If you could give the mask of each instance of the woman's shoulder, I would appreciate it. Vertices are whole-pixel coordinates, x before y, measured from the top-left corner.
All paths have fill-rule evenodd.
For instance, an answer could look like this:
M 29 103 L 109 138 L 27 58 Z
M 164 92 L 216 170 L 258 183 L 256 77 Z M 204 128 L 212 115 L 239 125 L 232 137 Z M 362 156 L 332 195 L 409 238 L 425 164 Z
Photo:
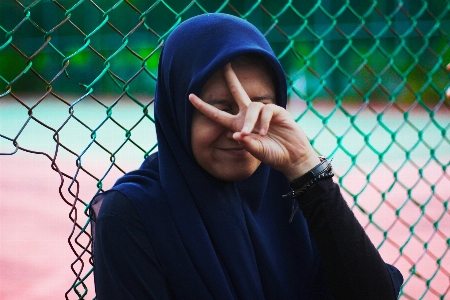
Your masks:
M 123 193 L 119 191 L 115 190 L 109 190 L 101 195 L 102 199 L 101 209 L 99 212 L 99 217 L 104 215 L 131 216 L 136 215 L 136 210 L 130 199 Z
M 126 196 L 131 200 L 136 196 L 140 197 L 150 193 L 151 194 L 157 194 L 160 189 L 160 183 L 158 161 L 158 154 L 154 153 L 145 159 L 139 169 L 129 172 L 125 174 L 117 180 L 112 189 L 120 192 Z
M 116 215 L 121 217 L 132 216 L 136 216 L 138 208 L 137 205 L 142 206 L 142 204 L 151 205 L 152 199 L 156 199 L 160 197 L 161 191 L 159 180 L 157 152 L 146 158 L 139 169 L 126 173 L 116 181 L 112 188 L 104 192 L 98 194 L 92 199 L 90 207 L 92 216 L 94 220 L 101 216 L 110 215 L 108 216 Z

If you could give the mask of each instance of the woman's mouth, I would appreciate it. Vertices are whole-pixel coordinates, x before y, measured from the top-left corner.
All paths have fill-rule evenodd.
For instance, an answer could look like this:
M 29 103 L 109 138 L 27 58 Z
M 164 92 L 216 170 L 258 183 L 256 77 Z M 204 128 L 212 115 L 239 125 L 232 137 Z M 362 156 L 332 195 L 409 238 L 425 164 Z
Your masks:
M 226 152 L 230 154 L 237 155 L 245 155 L 247 152 L 247 150 L 243 148 L 218 148 L 221 150 Z

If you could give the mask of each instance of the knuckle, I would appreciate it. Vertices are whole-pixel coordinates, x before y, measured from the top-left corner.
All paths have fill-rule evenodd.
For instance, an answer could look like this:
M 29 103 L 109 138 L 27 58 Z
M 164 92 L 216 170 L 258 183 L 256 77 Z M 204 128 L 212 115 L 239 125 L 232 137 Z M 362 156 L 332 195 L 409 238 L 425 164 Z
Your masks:
M 212 111 L 211 114 L 211 119 L 215 120 L 219 120 L 221 115 L 220 111 Z
M 232 94 L 236 94 L 240 92 L 238 91 L 240 91 L 238 86 L 234 84 L 233 84 L 229 86 L 229 89 Z

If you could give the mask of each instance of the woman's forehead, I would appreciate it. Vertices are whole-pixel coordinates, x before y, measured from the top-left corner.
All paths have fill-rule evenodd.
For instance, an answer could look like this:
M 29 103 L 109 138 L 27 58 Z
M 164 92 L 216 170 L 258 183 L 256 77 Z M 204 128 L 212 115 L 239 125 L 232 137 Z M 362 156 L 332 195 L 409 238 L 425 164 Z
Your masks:
M 258 65 L 250 64 L 252 65 L 232 65 L 233 70 L 246 91 L 251 93 L 250 98 L 256 98 L 251 101 L 258 101 L 271 100 L 275 103 L 275 86 L 269 75 L 265 70 Z M 231 97 L 231 92 L 222 70 L 219 70 L 210 77 L 203 86 L 201 93 L 201 98 L 205 101 L 214 101 L 218 99 L 226 99 Z

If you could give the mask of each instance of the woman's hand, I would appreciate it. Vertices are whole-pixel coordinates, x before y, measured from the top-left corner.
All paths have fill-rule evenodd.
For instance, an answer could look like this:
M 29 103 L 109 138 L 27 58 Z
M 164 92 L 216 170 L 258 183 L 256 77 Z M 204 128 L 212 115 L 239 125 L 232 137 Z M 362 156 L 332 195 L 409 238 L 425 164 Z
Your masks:
M 238 142 L 250 153 L 259 160 L 284 173 L 288 180 L 293 180 L 305 173 L 321 162 L 303 131 L 285 109 L 274 104 L 264 104 L 260 102 L 252 102 L 237 77 L 229 63 L 222 69 L 229 89 L 239 108 L 239 112 L 234 115 L 220 110 L 202 100 L 194 94 L 189 95 L 189 101 L 202 113 L 212 120 L 233 131 L 233 138 Z

